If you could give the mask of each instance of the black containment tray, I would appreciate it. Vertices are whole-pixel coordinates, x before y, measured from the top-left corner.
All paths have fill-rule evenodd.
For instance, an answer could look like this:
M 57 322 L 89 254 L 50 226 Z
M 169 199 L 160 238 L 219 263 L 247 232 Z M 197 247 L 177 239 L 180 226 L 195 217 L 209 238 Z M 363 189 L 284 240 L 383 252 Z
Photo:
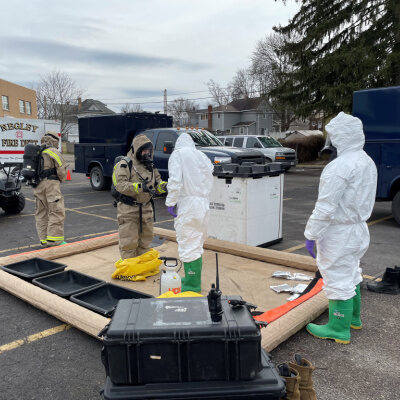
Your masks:
M 62 271 L 66 268 L 66 265 L 52 261 L 47 260 L 40 258 L 34 258 L 6 265 L 2 267 L 3 270 L 9 273 L 17 276 L 24 279 L 29 280 L 47 275 L 56 273 Z
M 68 297 L 88 289 L 93 288 L 105 283 L 104 281 L 97 279 L 85 274 L 72 270 L 62 272 L 39 278 L 33 279 L 32 283 L 38 286 L 62 297 Z
M 223 381 L 197 382 L 171 383 L 165 383 L 146 385 L 124 386 L 114 385 L 111 381 L 109 377 L 107 377 L 103 395 L 106 400 L 126 400 L 157 399 L 162 400 L 166 399 L 195 400 L 212 399 L 257 400 L 279 400 L 285 396 L 285 384 L 265 352 L 261 349 L 261 362 L 262 368 L 254 379 L 249 381 Z M 213 363 L 212 358 L 209 363 Z
M 153 298 L 153 296 L 137 291 L 129 289 L 110 283 L 105 284 L 71 296 L 70 300 L 82 306 L 106 316 L 111 316 L 120 299 L 126 299 Z
M 123 385 L 139 385 L 153 383 L 170 383 L 204 381 L 233 381 L 252 380 L 261 369 L 261 333 L 247 307 L 234 308 L 229 304 L 227 296 L 222 296 L 223 315 L 221 323 L 212 323 L 207 298 L 202 297 L 188 298 L 163 298 L 120 300 L 103 339 L 104 348 L 102 358 L 106 369 L 106 373 L 114 384 Z

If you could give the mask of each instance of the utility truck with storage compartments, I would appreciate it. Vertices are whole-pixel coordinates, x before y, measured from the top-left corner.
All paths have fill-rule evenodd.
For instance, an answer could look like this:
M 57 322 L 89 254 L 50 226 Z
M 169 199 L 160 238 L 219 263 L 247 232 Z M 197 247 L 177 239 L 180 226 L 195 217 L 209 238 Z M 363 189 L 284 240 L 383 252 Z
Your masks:
M 130 148 L 132 140 L 137 134 L 143 133 L 152 141 L 154 148 L 154 163 L 164 180 L 168 180 L 168 161 L 178 137 L 181 133 L 185 132 L 191 135 L 198 149 L 206 154 L 214 164 L 225 163 L 236 163 L 251 162 L 259 164 L 265 164 L 265 156 L 258 150 L 225 147 L 214 135 L 204 129 L 184 128 L 172 128 L 172 117 L 162 114 L 140 113 L 127 113 L 102 116 L 83 117 L 79 119 L 79 143 L 75 144 L 75 172 L 84 173 L 89 176 L 91 185 L 94 190 L 101 190 L 108 189 L 111 184 L 111 179 L 115 158 L 122 155 L 126 155 Z
M 392 201 L 392 213 L 397 223 L 400 223 L 400 86 L 392 87 L 372 89 L 357 91 L 353 93 L 353 115 L 361 119 L 364 128 L 365 138 L 365 145 L 364 149 L 376 164 L 378 172 L 378 184 L 376 197 L 377 201 Z
M 39 144 L 42 137 L 45 133 L 50 132 L 57 133 L 60 138 L 59 149 L 61 152 L 61 144 L 60 123 L 56 121 L 36 119 L 21 119 L 9 117 L 0 118 L 0 207 L 7 213 L 18 213 L 22 211 L 25 205 L 25 200 L 24 195 L 20 192 L 22 179 L 21 172 L 23 161 L 24 149 L 27 144 Z

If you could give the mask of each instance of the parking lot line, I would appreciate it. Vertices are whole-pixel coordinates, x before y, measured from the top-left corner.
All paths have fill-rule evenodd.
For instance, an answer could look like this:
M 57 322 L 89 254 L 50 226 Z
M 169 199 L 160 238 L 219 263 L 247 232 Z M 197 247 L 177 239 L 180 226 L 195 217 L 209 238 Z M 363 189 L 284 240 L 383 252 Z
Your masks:
M 294 246 L 290 248 L 283 250 L 281 251 L 286 252 L 291 253 L 291 252 L 301 249 L 305 247 L 305 244 L 301 244 L 301 245 Z
M 388 215 L 388 216 L 375 220 L 369 222 L 367 225 L 370 226 L 377 224 L 384 221 L 392 219 L 393 217 L 392 215 Z M 283 250 L 282 251 L 290 253 L 297 250 L 301 249 L 305 247 L 305 244 L 299 244 L 301 245 L 294 246 L 290 248 Z
M 17 340 L 7 344 L 0 346 L 0 354 L 17 348 L 25 344 L 31 343 L 44 338 L 58 333 L 67 330 L 71 328 L 71 325 L 63 324 L 43 331 L 29 336 L 23 339 Z
M 371 226 L 387 220 L 393 219 L 393 215 L 388 215 L 388 216 L 372 221 L 368 223 L 368 226 Z
M 108 203 L 92 205 L 87 206 L 79 207 L 72 208 L 72 210 L 78 210 L 90 208 L 104 206 L 109 206 L 113 204 L 110 202 Z
M 113 218 L 101 215 L 88 213 L 74 209 L 69 208 L 65 208 L 66 211 L 70 211 L 81 214 L 104 219 L 114 221 L 116 222 L 118 220 L 115 218 Z

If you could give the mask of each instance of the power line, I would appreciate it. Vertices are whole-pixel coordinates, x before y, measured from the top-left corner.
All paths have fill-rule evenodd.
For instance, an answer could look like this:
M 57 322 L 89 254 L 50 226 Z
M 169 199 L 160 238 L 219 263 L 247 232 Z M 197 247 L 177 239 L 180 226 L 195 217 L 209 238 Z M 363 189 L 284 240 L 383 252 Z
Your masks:
M 147 104 L 160 104 L 165 102 L 163 101 L 154 101 L 152 102 L 118 102 L 108 103 L 107 101 L 107 105 L 119 105 L 124 104 L 140 104 L 138 105 Z M 186 100 L 200 100 L 211 99 L 215 98 L 212 96 L 208 96 L 210 97 L 192 98 L 184 99 Z M 167 101 L 170 102 L 171 102 L 171 100 Z
M 122 99 L 124 98 L 115 98 L 101 99 L 97 99 L 101 101 L 118 100 L 122 100 L 122 101 L 126 100 L 145 99 L 155 98 L 162 97 L 162 94 L 159 95 L 149 96 L 134 97 L 128 98 Z M 203 93 L 209 93 L 209 90 L 206 90 L 202 91 L 187 92 L 177 93 L 168 93 L 169 96 L 175 96 L 192 94 Z M 123 103 L 119 103 L 117 104 L 121 104 Z

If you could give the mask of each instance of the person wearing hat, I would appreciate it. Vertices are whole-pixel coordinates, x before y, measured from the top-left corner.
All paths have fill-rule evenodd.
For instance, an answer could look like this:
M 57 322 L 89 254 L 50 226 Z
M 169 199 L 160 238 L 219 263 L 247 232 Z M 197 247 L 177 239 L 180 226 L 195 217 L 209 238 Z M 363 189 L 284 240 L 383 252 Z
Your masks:
M 153 154 L 154 154 L 152 142 L 144 135 L 140 134 L 133 139 L 132 144 L 127 156 L 115 165 L 112 179 L 116 190 L 119 194 L 119 200 L 117 204 L 117 217 L 119 228 L 119 243 L 120 255 L 122 260 L 142 255 L 150 250 L 150 245 L 153 239 L 153 212 L 152 197 L 157 194 L 161 194 L 166 193 L 166 188 L 167 182 L 162 181 L 160 174 L 157 169 L 153 167 Z
M 61 153 L 58 149 L 59 143 L 59 138 L 56 132 L 47 132 L 41 139 L 42 150 L 41 153 L 39 173 L 39 183 L 34 189 L 34 195 L 36 204 L 35 211 L 35 215 L 36 227 L 40 242 L 42 247 L 55 246 L 66 243 L 64 240 L 64 227 L 65 213 L 64 200 L 59 184 L 67 178 L 67 165 Z

